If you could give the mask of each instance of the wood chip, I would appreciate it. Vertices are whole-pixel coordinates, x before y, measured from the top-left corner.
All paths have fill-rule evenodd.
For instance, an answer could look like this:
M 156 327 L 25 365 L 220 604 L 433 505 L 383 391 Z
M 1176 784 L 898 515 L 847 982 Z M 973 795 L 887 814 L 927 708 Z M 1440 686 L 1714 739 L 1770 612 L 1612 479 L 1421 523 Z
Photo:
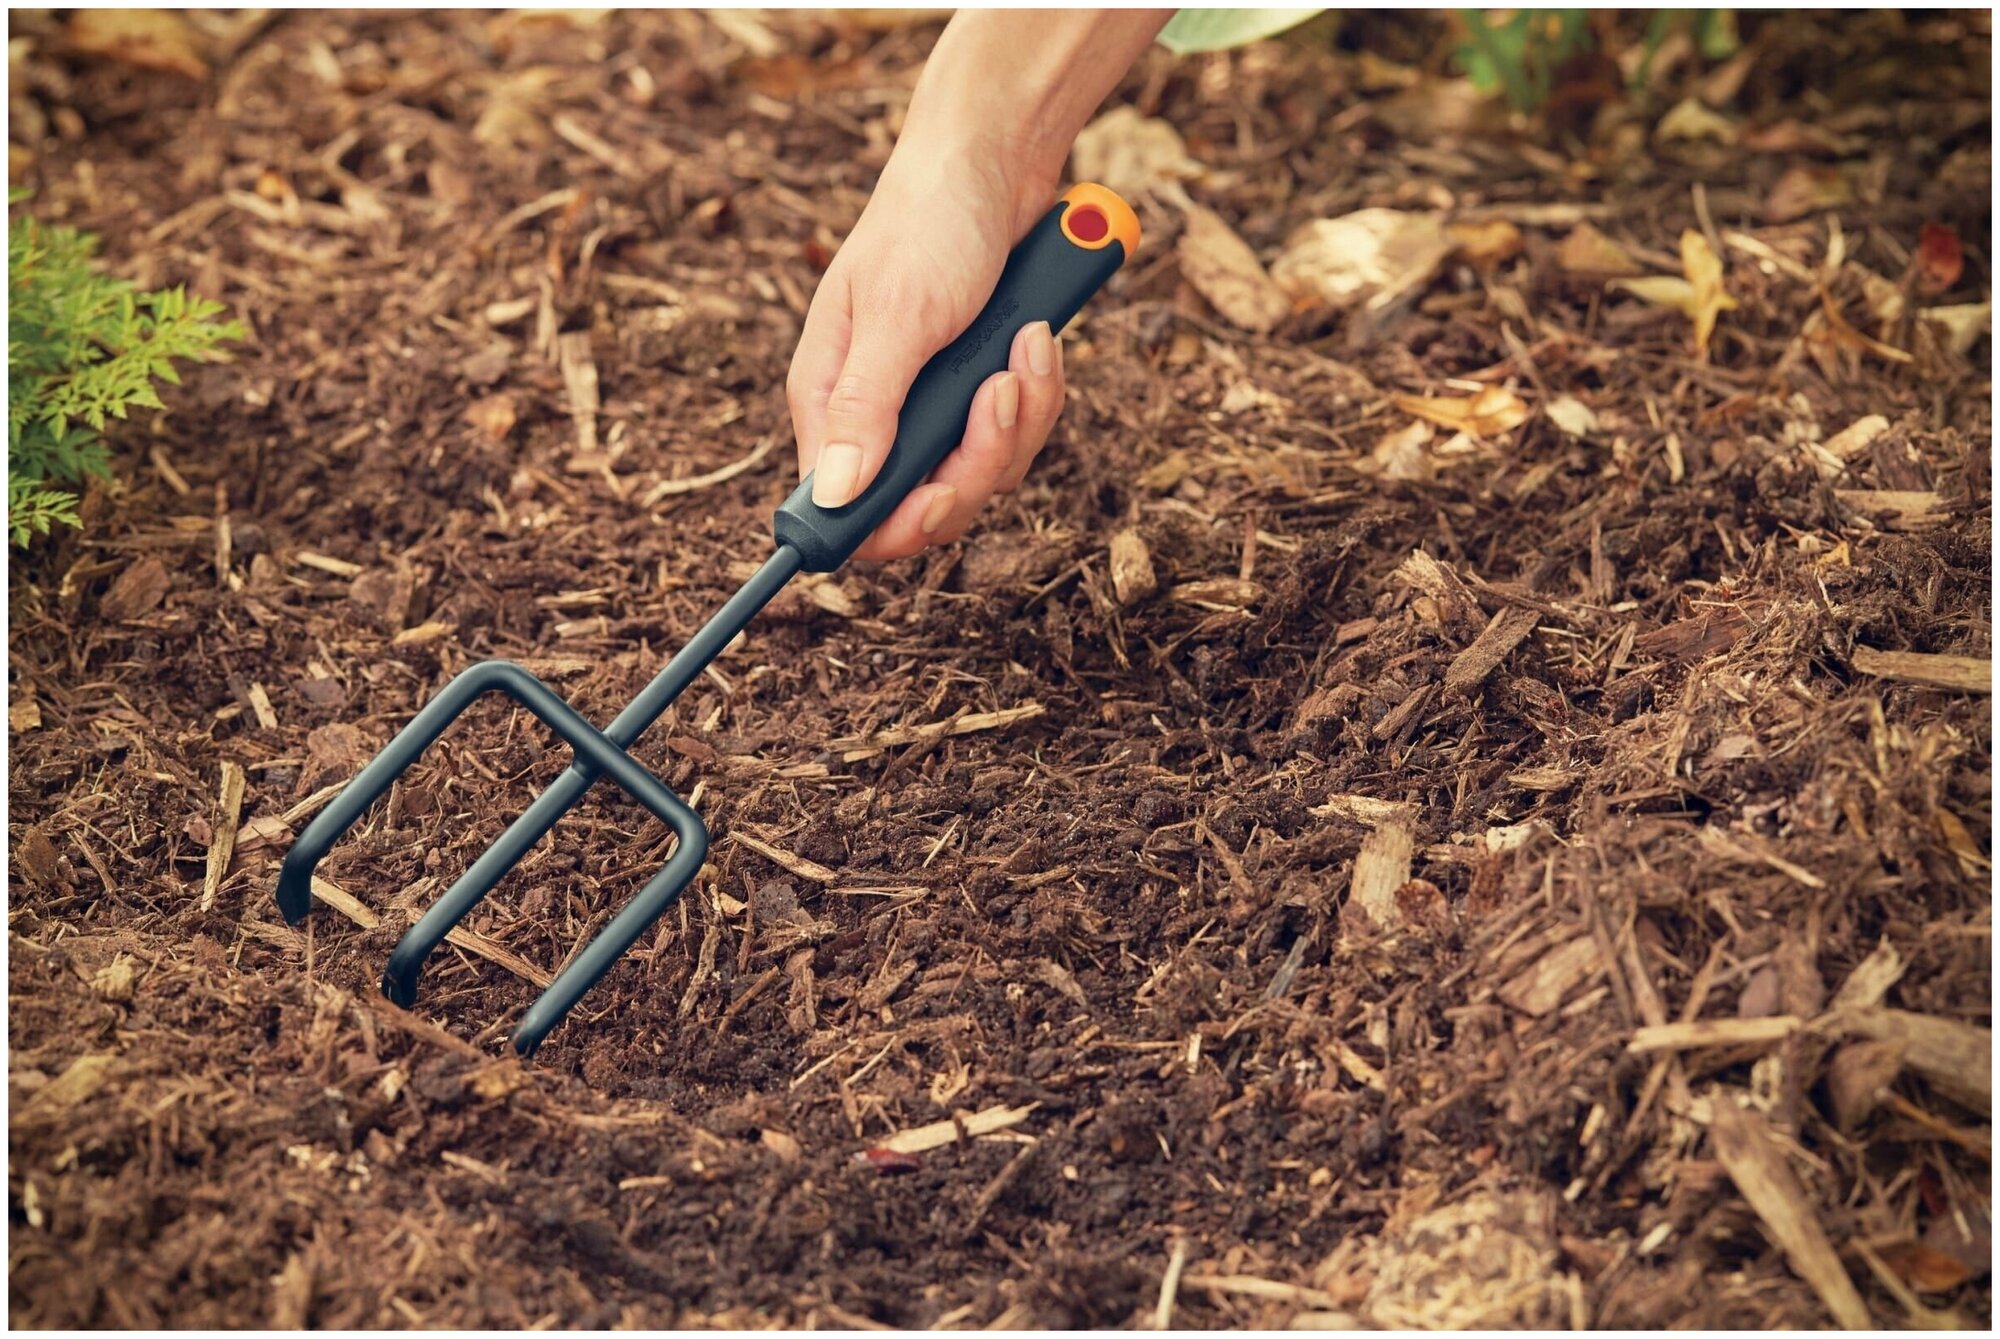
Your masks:
M 976 1138 L 1008 1129 L 1022 1122 L 1040 1103 L 1034 1102 L 1014 1109 L 1001 1105 L 958 1119 L 948 1119 L 903 1131 L 875 1143 L 873 1147 L 906 1154 L 915 1154 L 950 1145 L 958 1141 L 961 1129 L 965 1137 Z
M 1412 826 L 1399 815 L 1382 822 L 1364 838 L 1353 866 L 1351 901 L 1360 907 L 1380 929 L 1392 929 L 1399 925 L 1402 919 L 1396 893 L 1410 878 L 1413 837 Z
M 1114 535 L 1109 546 L 1109 567 L 1114 594 L 1120 606 L 1130 606 L 1156 592 L 1158 582 L 1148 546 L 1136 529 L 1125 528 Z
M 1837 1021 L 1850 1033 L 1903 1044 L 1906 1067 L 1923 1076 L 1938 1092 L 1981 1114 L 1990 1115 L 1992 1086 L 1992 1038 L 1989 1030 L 1953 1020 L 1889 1008 L 1845 1010 Z
M 781 849 L 738 831 L 732 831 L 729 835 L 730 840 L 747 847 L 771 860 L 795 875 L 822 884 L 832 883 L 838 876 L 835 871 L 806 858 Z
M 932 740 L 944 736 L 954 736 L 1003 727 L 1041 716 L 1047 710 L 1040 702 L 1031 701 L 1022 705 L 993 712 L 968 713 L 949 720 L 921 726 L 895 726 L 864 736 L 838 739 L 833 742 L 843 761 L 852 762 L 876 756 L 889 748 Z
M 1790 877 L 1808 888 L 1821 891 L 1827 887 L 1826 882 L 1814 873 L 1763 848 L 1760 840 L 1744 834 L 1732 834 L 1715 827 L 1704 827 L 1698 830 L 1698 840 L 1704 849 L 1716 856 L 1745 863 L 1761 863 Z
M 1626 1049 L 1631 1054 L 1690 1050 L 1720 1046 L 1766 1044 L 1784 1039 L 1804 1026 L 1804 1020 L 1790 1014 L 1769 1017 L 1740 1019 L 1705 1019 L 1646 1026 L 1636 1029 Z
M 1445 673 L 1444 686 L 1447 691 L 1465 694 L 1482 682 L 1534 629 L 1540 618 L 1538 611 L 1508 608 L 1498 611 L 1477 638 L 1455 657 Z
M 1874 1329 L 1874 1321 L 1846 1271 L 1819 1218 L 1817 1210 L 1798 1181 L 1763 1117 L 1724 1095 L 1715 1100 L 1710 1133 L 1717 1157 L 1797 1274 L 1809 1284 L 1839 1324 L 1848 1329 Z
M 1888 991 L 1903 976 L 1905 964 L 1900 954 L 1887 938 L 1883 938 L 1869 956 L 1856 966 L 1839 988 L 1828 1009 L 1835 1012 L 1851 1009 L 1873 1008 L 1882 1005 Z
M 366 570 L 362 565 L 310 551 L 298 551 L 292 557 L 292 561 L 297 564 L 346 578 L 356 577 Z
M 17 1119 L 51 1112 L 62 1113 L 86 1100 L 100 1089 L 121 1068 L 119 1056 L 109 1053 L 82 1055 L 71 1062 L 60 1075 L 31 1094 L 25 1102 L 16 1107 Z
M 207 855 L 207 865 L 199 901 L 199 909 L 205 913 L 213 909 L 221 882 L 226 875 L 233 855 L 246 784 L 245 773 L 241 766 L 231 761 L 221 763 L 221 781 L 213 834 Z
M 1554 1011 L 1583 982 L 1602 971 L 1602 953 L 1594 936 L 1585 933 L 1547 951 L 1534 963 L 1495 992 L 1502 1002 L 1517 1010 L 1539 1017 Z
M 113 582 L 100 603 L 99 612 L 106 621 L 121 622 L 142 617 L 159 606 L 171 589 L 171 577 L 161 559 L 148 554 L 131 565 Z
M 590 331 L 584 330 L 563 333 L 557 339 L 557 357 L 567 396 L 568 408 L 576 428 L 576 455 L 589 455 L 598 449 L 596 420 L 599 408 L 599 378 L 592 351 Z
M 456 623 L 439 621 L 427 621 L 397 632 L 390 640 L 390 646 L 408 646 L 423 645 L 449 637 L 456 629 Z
M 1991 660 L 1954 655 L 1878 650 L 1863 646 L 1855 646 L 1849 660 L 1855 670 L 1878 677 L 1952 691 L 1988 694 L 1992 692 Z
M 1405 803 L 1356 794 L 1331 795 L 1324 804 L 1312 808 L 1310 812 L 1318 816 L 1342 818 L 1348 821 L 1370 825 L 1393 822 L 1414 826 L 1414 812 L 1411 806 Z
M 440 1160 L 451 1166 L 468 1172 L 496 1186 L 506 1186 L 507 1178 L 503 1171 L 470 1156 L 450 1150 L 444 1150 L 439 1153 Z
M 446 934 L 446 941 L 495 964 L 538 987 L 545 988 L 552 982 L 553 977 L 518 955 L 482 935 L 457 926 Z M 314 876 L 310 887 L 315 898 L 365 929 L 373 929 L 380 925 L 380 915 L 351 894 L 322 878 Z
M 649 507 L 669 497 L 685 495 L 724 483 L 753 468 L 769 455 L 777 441 L 777 437 L 768 435 L 759 441 L 751 451 L 736 461 L 706 473 L 683 479 L 667 480 L 656 485 L 640 499 L 640 505 Z
M 1877 414 L 1862 417 L 1821 444 L 1825 452 L 1843 463 L 1867 449 L 1890 426 L 1887 417 Z
M 252 682 L 247 689 L 246 695 L 259 726 L 264 729 L 277 729 L 279 721 L 266 690 L 260 682 Z
M 1319 1289 L 1244 1275 L 1221 1275 L 1198 1273 L 1185 1275 L 1182 1280 L 1183 1286 L 1253 1297 L 1323 1310 L 1333 1310 L 1339 1302 L 1331 1294 Z
M 1872 519 L 1879 519 L 1891 531 L 1919 531 L 1945 524 L 1951 519 L 1945 498 L 1937 492 L 1916 490 L 1837 489 L 1834 494 L 1845 506 Z

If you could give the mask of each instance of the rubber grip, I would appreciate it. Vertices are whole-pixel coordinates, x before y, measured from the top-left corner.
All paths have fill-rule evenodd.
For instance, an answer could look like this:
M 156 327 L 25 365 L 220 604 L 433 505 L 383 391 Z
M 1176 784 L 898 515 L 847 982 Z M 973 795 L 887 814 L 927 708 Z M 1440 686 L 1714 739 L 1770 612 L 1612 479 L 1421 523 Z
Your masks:
M 990 299 L 971 325 L 924 366 L 907 392 L 889 456 L 867 489 L 847 506 L 827 510 L 812 503 L 810 473 L 775 512 L 775 540 L 798 551 L 806 571 L 828 572 L 840 567 L 914 489 L 958 446 L 964 435 L 974 394 L 987 379 L 1006 368 L 1015 334 L 1030 322 L 1045 321 L 1058 333 L 1129 257 L 1138 240 L 1137 218 L 1118 196 L 1100 186 L 1080 185 L 1070 190 L 1012 251 Z

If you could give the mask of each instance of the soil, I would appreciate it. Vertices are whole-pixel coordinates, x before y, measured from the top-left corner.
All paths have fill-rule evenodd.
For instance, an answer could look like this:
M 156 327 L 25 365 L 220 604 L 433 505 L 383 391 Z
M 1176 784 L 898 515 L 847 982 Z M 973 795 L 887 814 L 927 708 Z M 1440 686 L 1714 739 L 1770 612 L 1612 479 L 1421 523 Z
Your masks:
M 1990 39 L 1985 16 L 1751 16 L 1742 59 L 1704 63 L 1675 38 L 1642 93 L 1584 61 L 1531 122 L 1465 98 L 1437 18 L 1356 16 L 1233 55 L 1145 58 L 1118 96 L 1177 128 L 1207 175 L 1184 186 L 1268 261 L 1300 224 L 1382 206 L 1494 229 L 1380 311 L 1294 310 L 1262 336 L 1236 329 L 1190 285 L 1185 215 L 1165 186 L 1140 198 L 1147 247 L 1068 335 L 1069 405 L 1044 460 L 959 546 L 789 591 L 633 751 L 699 807 L 716 840 L 699 882 L 526 1065 L 504 1043 L 537 988 L 666 858 L 663 827 L 603 787 L 470 916 L 405 1013 L 376 984 L 399 933 L 567 760 L 531 717 L 484 706 L 441 741 L 321 867 L 337 898 L 293 931 L 271 899 L 277 860 L 309 815 L 457 669 L 515 657 L 606 722 L 768 551 L 768 514 L 795 479 L 782 387 L 807 300 L 880 167 L 936 22 L 622 13 L 597 22 L 415 13 L 283 13 L 205 46 L 206 80 L 80 56 L 41 18 L 13 121 L 38 214 L 99 232 L 119 273 L 225 298 L 251 331 L 232 361 L 190 369 L 164 415 L 120 430 L 118 483 L 91 491 L 86 528 L 14 558 L 10 575 L 9 1302 L 20 1326 L 1081 1325 L 1485 1324 L 1626 1327 L 1989 1324 L 1991 698 L 1928 656 L 1990 657 L 1990 340 L 1959 349 L 1913 309 L 1990 299 Z M 1723 258 L 1730 309 L 1701 357 L 1686 317 L 1565 266 L 1584 223 L 1669 276 L 1691 231 Z M 1528 407 L 1518 426 L 1410 447 L 1408 399 L 1492 388 Z M 1666 112 L 1704 93 L 1734 131 L 1657 135 Z M 1963 273 L 1938 274 L 1926 225 L 1962 242 Z M 896 1133 L 943 1122 L 933 1147 L 887 1152 Z

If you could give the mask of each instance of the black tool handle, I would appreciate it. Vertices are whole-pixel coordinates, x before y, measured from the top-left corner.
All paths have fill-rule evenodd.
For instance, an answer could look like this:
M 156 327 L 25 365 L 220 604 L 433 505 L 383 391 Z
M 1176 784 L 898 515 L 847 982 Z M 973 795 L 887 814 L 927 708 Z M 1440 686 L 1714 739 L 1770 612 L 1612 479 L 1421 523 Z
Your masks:
M 1086 183 L 1072 188 L 1012 251 L 989 302 L 969 327 L 925 365 L 913 382 L 902 406 L 895 440 L 883 466 L 860 496 L 841 508 L 822 508 L 813 503 L 810 474 L 778 509 L 773 520 L 776 540 L 800 553 L 805 571 L 826 572 L 839 568 L 963 439 L 974 394 L 987 379 L 1006 368 L 1015 334 L 1027 324 L 1045 320 L 1056 333 L 1135 251 L 1140 236 L 1136 215 L 1116 194 L 1101 186 Z

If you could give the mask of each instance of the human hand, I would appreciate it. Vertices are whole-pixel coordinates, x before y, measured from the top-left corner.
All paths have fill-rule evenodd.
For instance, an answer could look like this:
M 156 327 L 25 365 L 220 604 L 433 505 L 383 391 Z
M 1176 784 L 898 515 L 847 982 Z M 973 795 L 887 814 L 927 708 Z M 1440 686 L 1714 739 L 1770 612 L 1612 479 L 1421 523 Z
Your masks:
M 888 456 L 905 392 L 925 362 L 971 324 L 992 292 L 1012 246 L 1054 202 L 1054 179 L 1007 162 L 1005 146 L 993 146 L 979 159 L 905 136 L 856 227 L 840 249 L 815 294 L 787 384 L 801 472 L 814 474 L 813 501 L 824 508 L 846 505 L 867 486 Z M 1017 332 L 1006 369 L 984 382 L 972 401 L 964 439 L 924 483 L 916 487 L 856 554 L 862 558 L 896 559 L 958 538 L 993 494 L 1017 487 L 1048 435 L 1065 400 L 1061 348 L 1044 321 Z
M 823 507 L 841 507 L 863 492 L 888 457 L 905 394 L 927 360 L 970 326 L 994 289 L 1011 249 L 1054 204 L 1060 173 L 1076 133 L 1170 15 L 1170 10 L 961 10 L 938 39 L 911 102 L 900 139 L 862 216 L 834 258 L 815 293 L 786 385 L 802 474 L 813 473 L 813 502 Z M 1066 394 L 1061 347 L 1044 322 L 1017 333 L 1007 366 L 977 390 L 962 443 L 911 493 L 856 553 L 863 558 L 894 559 L 958 538 L 992 495 L 1018 486 L 1049 434 Z

